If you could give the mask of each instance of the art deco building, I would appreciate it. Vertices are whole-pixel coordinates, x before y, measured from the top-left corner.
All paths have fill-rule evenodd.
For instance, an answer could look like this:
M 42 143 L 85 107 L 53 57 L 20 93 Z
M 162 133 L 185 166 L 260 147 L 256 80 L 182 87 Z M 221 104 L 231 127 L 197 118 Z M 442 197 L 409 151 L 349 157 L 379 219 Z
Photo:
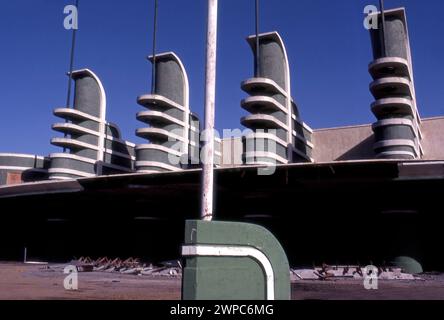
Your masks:
M 376 101 L 370 106 L 378 121 L 372 125 L 375 136 L 374 148 L 377 158 L 394 159 L 420 159 L 423 155 L 421 125 L 421 120 L 417 106 L 408 28 L 405 10 L 401 8 L 385 12 L 385 29 L 382 23 L 381 15 L 379 13 L 379 29 L 371 29 L 371 37 L 374 60 L 369 66 L 369 71 L 374 80 L 370 85 L 370 90 Z
M 370 89 L 375 98 L 372 108 L 377 123 L 311 130 L 301 119 L 291 95 L 290 68 L 284 43 L 277 32 L 259 35 L 259 74 L 241 84 L 248 96 L 241 105 L 249 114 L 241 120 L 253 132 L 242 138 L 225 139 L 216 144 L 216 156 L 221 168 L 216 170 L 215 207 L 218 220 L 251 222 L 266 226 L 280 239 L 292 266 L 328 263 L 399 266 L 411 273 L 444 269 L 444 261 L 438 253 L 443 244 L 441 227 L 444 221 L 439 211 L 444 185 L 444 116 L 420 119 L 415 95 L 412 62 L 405 12 L 403 8 L 386 11 L 385 34 L 381 29 L 371 31 L 374 60 L 368 68 L 373 80 Z M 183 239 L 184 220 L 197 220 L 201 177 L 200 170 L 183 170 L 200 166 L 199 118 L 190 112 L 188 79 L 183 65 L 174 53 L 164 53 L 156 58 L 157 75 L 154 93 L 140 97 L 138 102 L 145 107 L 136 117 L 147 126 L 136 131 L 147 143 L 136 146 L 121 140 L 117 127 L 105 121 L 106 97 L 99 79 L 89 70 L 75 72 L 76 93 L 74 109 L 56 109 L 55 114 L 68 121 L 54 125 L 54 129 L 67 135 L 51 142 L 66 149 L 67 153 L 53 154 L 49 158 L 12 154 L 0 154 L 0 205 L 4 213 L 0 238 L 0 257 L 20 258 L 24 247 L 42 256 L 71 258 L 75 255 L 101 256 L 105 252 L 117 256 L 139 256 L 158 261 L 177 259 Z M 258 164 L 277 163 L 275 174 L 268 176 L 258 175 Z M 51 178 L 69 180 L 19 184 L 23 182 L 44 180 L 47 169 Z M 263 145 L 257 143 L 252 150 L 246 149 L 248 138 L 266 141 Z M 111 176 L 115 173 L 130 171 L 134 152 L 137 159 L 132 174 Z M 256 37 L 251 35 L 247 40 L 256 54 Z M 81 231 L 95 237 L 64 237 Z M 110 176 L 93 179 L 77 179 L 101 174 Z M 174 164 L 169 160 L 181 158 L 185 164 Z M 219 160 L 222 153 L 223 159 L 234 160 L 228 163 Z M 268 149 L 274 143 L 276 148 Z
M 64 148 L 64 153 L 54 153 L 50 155 L 49 179 L 56 180 L 62 180 L 121 173 L 128 173 L 132 171 L 135 144 L 122 140 L 120 131 L 117 125 L 110 123 L 106 121 L 106 108 L 107 104 L 105 90 L 99 78 L 91 70 L 85 69 L 79 71 L 75 71 L 72 76 L 75 82 L 74 108 L 63 108 L 54 110 L 54 114 L 66 121 L 52 125 L 53 130 L 64 133 L 64 137 L 52 138 L 51 143 L 56 146 Z
M 258 76 L 247 80 L 242 83 L 242 89 L 250 95 L 240 103 L 242 107 L 251 114 L 241 119 L 242 124 L 254 132 L 245 138 L 249 139 L 263 139 L 264 143 L 255 143 L 255 150 L 248 150 L 252 148 L 245 147 L 244 158 L 248 164 L 272 163 L 284 164 L 296 162 L 313 162 L 312 153 L 313 146 L 311 142 L 312 130 L 301 120 L 297 106 L 291 96 L 291 85 L 289 61 L 284 43 L 280 35 L 276 31 L 259 35 L 259 48 L 260 52 L 258 64 L 260 66 Z M 248 41 L 255 55 L 256 53 L 256 36 L 249 36 Z M 268 150 L 268 145 L 275 145 L 277 150 Z

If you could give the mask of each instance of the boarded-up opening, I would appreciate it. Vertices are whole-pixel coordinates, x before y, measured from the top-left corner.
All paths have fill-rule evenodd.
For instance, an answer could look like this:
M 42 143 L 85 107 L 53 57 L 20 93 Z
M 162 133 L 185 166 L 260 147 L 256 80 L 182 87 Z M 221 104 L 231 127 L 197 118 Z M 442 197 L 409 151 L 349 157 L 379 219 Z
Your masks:
M 6 185 L 10 185 L 21 184 L 23 183 L 22 177 L 22 173 L 20 172 L 8 172 L 7 174 Z

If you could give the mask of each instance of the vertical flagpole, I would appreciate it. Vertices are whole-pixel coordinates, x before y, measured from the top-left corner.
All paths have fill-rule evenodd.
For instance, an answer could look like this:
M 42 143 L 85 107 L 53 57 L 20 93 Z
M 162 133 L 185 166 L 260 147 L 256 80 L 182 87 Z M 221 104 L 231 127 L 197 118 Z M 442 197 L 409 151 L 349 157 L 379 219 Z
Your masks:
M 386 41 L 385 36 L 386 24 L 385 15 L 384 2 L 383 0 L 379 0 L 381 14 L 382 22 L 382 26 L 381 45 L 381 49 L 383 57 L 386 57 L 387 54 L 386 49 Z
M 215 138 L 214 132 L 215 122 L 215 107 L 216 85 L 217 37 L 218 9 L 218 0 L 208 0 L 208 21 L 206 59 L 206 72 L 205 107 L 205 130 L 206 140 L 205 152 L 203 162 L 203 182 L 202 189 L 201 218 L 206 221 L 212 221 L 213 217 L 214 199 L 214 160 Z
M 157 70 L 156 63 L 156 52 L 157 32 L 157 27 L 158 7 L 158 0 L 155 0 L 154 7 L 154 25 L 153 32 L 152 61 L 152 84 L 151 93 L 155 95 L 156 87 L 156 74 Z
M 256 46 L 255 65 L 255 77 L 259 77 L 260 75 L 260 49 L 259 30 L 259 0 L 255 0 L 255 24 L 256 42 Z

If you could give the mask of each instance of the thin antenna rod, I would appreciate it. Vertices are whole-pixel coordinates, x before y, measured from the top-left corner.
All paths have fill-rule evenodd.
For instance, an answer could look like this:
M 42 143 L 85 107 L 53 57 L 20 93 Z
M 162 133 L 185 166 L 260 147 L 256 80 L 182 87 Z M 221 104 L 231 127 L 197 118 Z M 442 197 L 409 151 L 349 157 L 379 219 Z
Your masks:
M 217 34 L 218 12 L 218 0 L 208 0 L 208 19 L 207 42 L 206 65 L 206 78 L 205 101 L 205 152 L 203 162 L 203 170 L 201 208 L 201 218 L 205 221 L 212 221 L 214 212 L 214 160 L 215 138 L 214 128 L 215 124 L 215 108 L 216 86 L 216 73 L 217 51 Z
M 157 70 L 156 63 L 156 52 L 157 32 L 157 27 L 158 7 L 158 0 L 155 0 L 154 7 L 154 17 L 153 38 L 153 43 L 152 50 L 153 48 L 152 57 L 152 78 L 151 85 L 152 83 L 151 93 L 155 95 L 156 87 L 156 74 Z
M 256 44 L 255 64 L 255 77 L 259 77 L 261 72 L 260 67 L 260 52 L 259 25 L 259 16 L 260 12 L 259 5 L 259 0 L 255 0 L 255 24 Z
M 73 29 L 72 36 L 72 40 L 70 58 L 70 62 L 68 78 L 68 85 L 67 96 L 66 107 L 71 109 L 72 82 L 73 78 L 72 74 L 74 67 L 75 52 L 76 44 L 76 38 L 78 26 L 77 24 Z M 77 11 L 77 15 L 76 19 L 79 19 L 78 18 L 79 0 L 76 0 L 76 4 L 75 4 Z M 63 153 L 64 153 L 68 150 L 65 148 L 63 148 Z M 65 139 L 68 136 L 66 132 L 64 135 Z M 66 123 L 69 120 L 65 120 Z M 73 105 L 74 107 L 74 102 Z
M 70 58 L 69 76 L 68 83 L 67 101 L 66 105 L 68 109 L 69 108 L 71 107 L 71 103 L 72 85 L 72 81 L 73 77 L 72 76 L 74 65 L 75 54 L 76 40 L 77 29 L 77 25 L 76 28 L 73 28 L 72 39 L 71 51 Z M 76 0 L 76 4 L 77 12 L 78 13 L 79 4 L 79 0 Z M 78 15 L 76 18 L 78 19 Z
M 381 15 L 382 21 L 381 40 L 381 46 L 382 56 L 385 57 L 387 56 L 386 47 L 386 41 L 385 34 L 386 26 L 385 13 L 384 4 L 384 0 L 379 0 L 380 6 Z

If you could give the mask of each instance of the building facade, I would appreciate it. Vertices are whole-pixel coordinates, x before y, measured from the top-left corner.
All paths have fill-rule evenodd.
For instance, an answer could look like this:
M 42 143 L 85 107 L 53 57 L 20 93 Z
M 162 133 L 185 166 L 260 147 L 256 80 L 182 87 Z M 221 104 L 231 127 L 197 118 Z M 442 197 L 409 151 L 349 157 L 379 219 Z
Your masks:
M 369 125 L 313 130 L 302 121 L 299 110 L 291 95 L 290 65 L 284 42 L 278 32 L 265 33 L 247 38 L 253 53 L 258 58 L 255 76 L 241 83 L 241 88 L 248 96 L 241 101 L 241 107 L 249 113 L 240 121 L 249 131 L 241 137 L 216 139 L 215 161 L 217 167 L 233 167 L 245 165 L 308 163 L 385 159 L 418 160 L 444 160 L 440 139 L 442 118 L 421 119 L 417 106 L 410 44 L 405 8 L 386 10 L 384 26 L 380 13 L 376 13 L 380 28 L 370 31 L 374 59 L 368 67 L 372 80 L 370 90 L 376 101 L 370 107 L 377 121 Z M 173 172 L 196 168 L 200 166 L 203 145 L 199 117 L 189 109 L 190 88 L 187 72 L 180 58 L 174 52 L 167 52 L 148 58 L 156 67 L 154 93 L 139 96 L 138 103 L 145 108 L 135 116 L 145 126 L 136 130 L 136 136 L 146 139 L 146 143 L 136 145 L 123 139 L 118 126 L 106 121 L 106 95 L 104 87 L 98 76 L 88 69 L 75 71 L 72 76 L 75 82 L 74 108 L 54 109 L 54 114 L 64 120 L 51 127 L 65 136 L 51 139 L 53 145 L 63 148 L 63 152 L 50 154 L 47 158 L 25 155 L 3 154 L 0 158 L 1 184 L 19 183 L 34 180 L 65 180 L 125 173 L 144 173 Z

